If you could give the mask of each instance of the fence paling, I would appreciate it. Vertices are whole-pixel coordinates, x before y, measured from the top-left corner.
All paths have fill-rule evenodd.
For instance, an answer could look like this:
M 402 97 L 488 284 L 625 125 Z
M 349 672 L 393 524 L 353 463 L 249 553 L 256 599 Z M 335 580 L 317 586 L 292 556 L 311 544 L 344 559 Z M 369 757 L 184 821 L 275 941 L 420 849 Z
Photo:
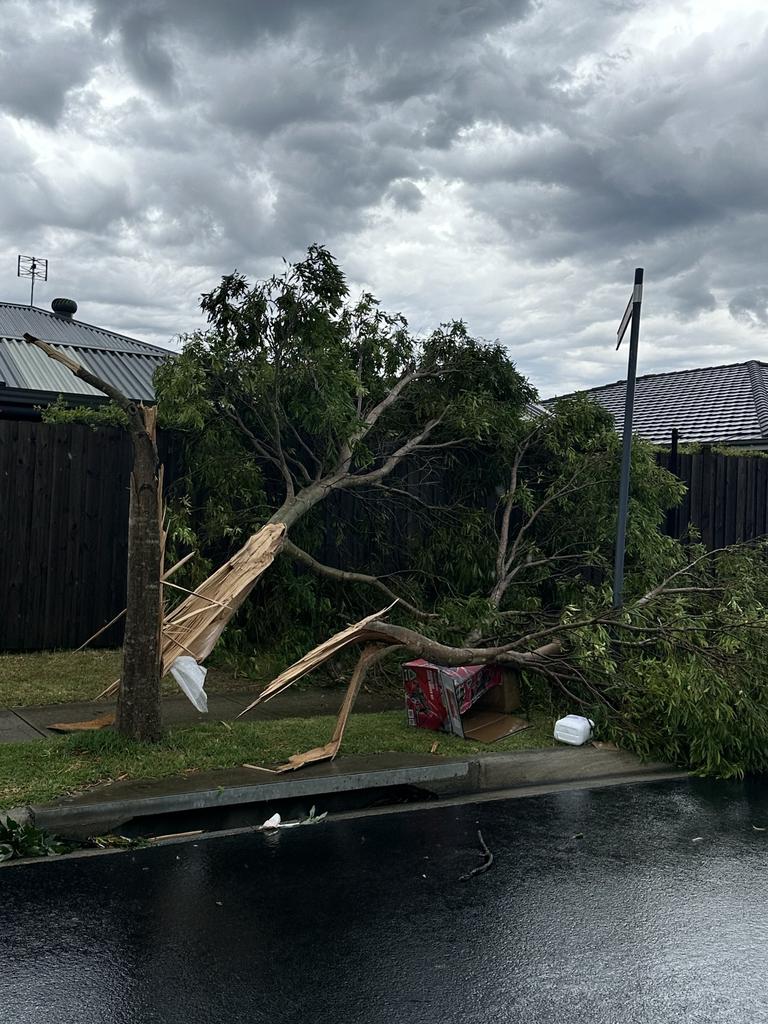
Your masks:
M 666 532 L 681 539 L 687 535 L 689 524 L 699 531 L 703 543 L 709 548 L 717 548 L 765 536 L 768 529 L 768 459 L 759 456 L 715 454 L 705 445 L 699 452 L 678 455 L 676 475 L 686 484 L 687 493 L 676 513 L 668 515 L 666 521 Z M 658 464 L 669 468 L 670 456 L 666 451 L 657 455 Z

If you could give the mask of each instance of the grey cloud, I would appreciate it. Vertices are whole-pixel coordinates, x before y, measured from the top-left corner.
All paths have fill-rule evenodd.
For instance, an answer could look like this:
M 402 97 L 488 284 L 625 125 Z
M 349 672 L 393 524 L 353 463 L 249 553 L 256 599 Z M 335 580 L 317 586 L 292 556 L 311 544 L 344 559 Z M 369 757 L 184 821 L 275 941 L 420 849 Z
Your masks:
M 39 29 L 25 18 L 23 24 L 14 25 L 12 20 L 5 22 L 0 42 L 0 107 L 19 117 L 33 119 L 53 127 L 62 116 L 69 91 L 86 83 L 100 54 L 90 34 L 82 29 L 58 25 L 45 21 L 48 10 L 46 5 L 39 10 L 42 24 Z M 6 9 L 6 17 L 11 17 L 13 6 Z
M 387 194 L 400 209 L 413 212 L 419 210 L 424 201 L 424 195 L 420 188 L 413 182 L 406 179 L 394 181 Z
M 162 27 L 146 10 L 126 11 L 121 19 L 120 33 L 123 58 L 140 83 L 164 95 L 172 94 L 175 88 L 175 65 L 172 57 L 162 42 Z
M 717 305 L 716 297 L 708 287 L 707 276 L 701 268 L 696 268 L 670 283 L 668 293 L 674 304 L 674 311 L 682 320 L 695 319 L 705 312 L 710 312 L 716 309 Z
M 712 352 L 758 344 L 768 325 L 762 269 L 768 257 L 768 153 L 763 145 L 768 123 L 768 45 L 762 35 L 727 21 L 728 40 L 680 35 L 653 51 L 621 34 L 651 3 L 612 0 L 301 0 L 95 0 L 56 0 L 33 25 L 25 2 L 11 3 L 0 52 L 33 54 L 40 76 L 0 75 L 0 108 L 50 126 L 53 151 L 34 153 L 0 117 L 3 152 L 0 245 L 13 250 L 21 237 L 61 267 L 79 266 L 83 289 L 72 270 L 71 290 L 79 297 L 88 291 L 138 333 L 159 337 L 193 326 L 198 294 L 235 265 L 252 274 L 269 273 L 280 255 L 293 257 L 312 241 L 323 242 L 389 306 L 405 308 L 419 329 L 449 315 L 465 316 L 477 333 L 503 339 L 539 384 L 593 383 L 622 376 L 610 346 L 635 265 L 646 265 L 649 310 L 643 352 L 664 367 L 676 361 L 706 361 Z M 100 266 L 102 286 L 89 284 Z
M 768 287 L 761 286 L 742 290 L 732 298 L 729 304 L 729 312 L 735 319 L 752 326 L 768 327 Z
M 351 47 L 368 55 L 394 45 L 405 51 L 430 49 L 446 41 L 463 42 L 468 37 L 480 35 L 523 15 L 530 7 L 530 0 L 477 0 L 473 4 L 462 0 L 394 0 L 384 3 L 374 0 L 291 0 L 219 0 L 215 4 L 205 0 L 96 0 L 96 24 L 103 31 L 123 31 L 127 22 L 138 14 L 151 23 L 158 38 L 179 35 L 203 44 L 206 49 L 235 50 L 244 48 L 263 38 L 285 38 L 304 28 L 329 49 L 343 50 Z
M 258 59 L 243 59 L 227 62 L 210 97 L 210 115 L 214 122 L 249 131 L 258 137 L 264 137 L 291 125 L 306 123 L 315 125 L 345 118 L 355 120 L 359 112 L 345 103 L 338 83 L 344 79 L 344 72 L 333 59 L 315 56 L 297 48 L 278 46 L 259 51 Z

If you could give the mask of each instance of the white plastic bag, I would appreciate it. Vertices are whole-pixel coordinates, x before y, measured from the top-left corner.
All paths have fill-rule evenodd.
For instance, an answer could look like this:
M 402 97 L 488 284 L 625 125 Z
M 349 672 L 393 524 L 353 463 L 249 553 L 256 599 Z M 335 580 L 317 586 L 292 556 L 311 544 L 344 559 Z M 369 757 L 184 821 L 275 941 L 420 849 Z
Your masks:
M 207 669 L 199 665 L 191 656 L 179 656 L 171 666 L 170 671 L 180 688 L 197 710 L 204 714 L 208 712 L 207 697 L 204 688 Z

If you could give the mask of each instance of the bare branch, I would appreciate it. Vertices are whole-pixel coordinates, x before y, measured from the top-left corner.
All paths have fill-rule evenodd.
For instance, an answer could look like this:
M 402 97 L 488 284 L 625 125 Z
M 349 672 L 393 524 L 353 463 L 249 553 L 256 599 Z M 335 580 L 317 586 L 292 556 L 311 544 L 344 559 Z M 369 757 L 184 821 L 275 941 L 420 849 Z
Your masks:
M 429 369 L 424 368 L 409 370 L 401 376 L 384 398 L 368 411 L 359 427 L 341 446 L 337 468 L 337 472 L 345 472 L 349 470 L 355 445 L 362 441 L 373 428 L 384 413 L 398 401 L 403 391 L 416 380 L 436 377 L 456 371 L 448 369 L 433 368 Z
M 377 483 L 392 472 L 407 456 L 417 449 L 423 440 L 427 438 L 441 421 L 442 417 L 429 421 L 421 432 L 406 442 L 391 455 L 384 462 L 379 468 L 363 474 L 353 474 L 342 477 L 336 485 L 343 488 L 350 487 L 365 486 Z
M 322 479 L 323 465 L 321 461 L 302 437 L 289 418 L 285 418 L 289 428 L 300 445 L 313 461 L 317 468 L 317 474 L 314 479 L 317 480 Z M 308 483 L 312 483 L 312 478 L 303 463 L 297 463 L 299 464 Z
M 437 617 L 432 613 L 428 613 L 416 607 L 394 592 L 376 576 L 339 569 L 321 563 L 308 553 L 286 538 L 283 544 L 283 551 L 295 560 L 308 567 L 311 571 L 338 582 L 361 583 L 376 588 L 391 600 L 397 601 L 405 608 L 418 618 L 427 619 Z
M 578 469 L 563 487 L 549 494 L 530 515 L 526 521 L 522 524 L 514 541 L 508 557 L 505 563 L 505 571 L 509 571 L 514 563 L 514 559 L 525 534 L 530 528 L 538 517 L 552 502 L 566 494 L 572 493 L 594 485 L 598 481 L 589 481 L 577 486 L 573 486 L 573 482 L 578 478 Z
M 280 470 L 286 485 L 286 494 L 288 499 L 292 498 L 295 493 L 295 488 L 293 476 L 288 467 L 286 457 L 283 450 L 280 423 L 276 407 L 272 406 L 271 412 L 275 430 L 274 437 L 275 446 Z
M 292 500 L 295 495 L 295 484 L 284 458 L 280 458 L 268 444 L 258 437 L 249 429 L 236 409 L 225 406 L 220 406 L 220 411 L 229 418 L 235 422 L 243 433 L 248 439 L 257 455 L 274 465 L 280 472 L 286 487 L 286 500 Z
M 127 397 L 115 387 L 97 376 L 60 350 L 48 343 L 26 332 L 23 339 L 39 348 L 50 358 L 64 365 L 76 376 L 107 396 L 119 406 L 128 416 L 132 430 L 142 432 L 146 430 L 145 423 L 138 404 Z
M 519 468 L 527 447 L 527 442 L 523 442 L 516 453 L 511 470 L 510 483 L 506 498 L 503 514 L 496 561 L 496 568 L 497 582 L 500 582 L 504 574 L 504 568 L 509 538 L 509 530 L 511 515 L 514 504 L 517 488 Z

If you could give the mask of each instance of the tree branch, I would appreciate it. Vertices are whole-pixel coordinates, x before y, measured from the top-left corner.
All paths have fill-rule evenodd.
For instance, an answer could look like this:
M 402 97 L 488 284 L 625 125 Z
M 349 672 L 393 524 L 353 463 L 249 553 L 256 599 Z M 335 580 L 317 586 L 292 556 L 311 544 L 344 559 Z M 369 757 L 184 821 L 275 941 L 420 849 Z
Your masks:
M 24 333 L 24 340 L 40 349 L 50 358 L 66 366 L 74 375 L 105 395 L 117 404 L 127 415 L 133 431 L 146 432 L 146 427 L 138 403 L 128 398 L 120 391 L 112 385 L 100 378 L 52 345 L 28 333 Z
M 377 483 L 382 479 L 387 476 L 399 465 L 401 461 L 418 448 L 422 441 L 431 434 L 434 429 L 441 421 L 442 417 L 429 421 L 420 433 L 406 442 L 390 456 L 386 459 L 381 467 L 363 474 L 351 474 L 341 477 L 335 486 L 342 488 L 364 486 Z
M 324 576 L 337 582 L 361 583 L 376 588 L 391 600 L 397 601 L 415 616 L 421 619 L 427 619 L 437 617 L 433 614 L 422 611 L 394 592 L 376 576 L 339 569 L 321 563 L 308 553 L 296 545 L 286 537 L 283 543 L 283 552 L 302 564 L 318 575 Z
M 384 413 L 399 400 L 400 396 L 407 386 L 417 380 L 432 377 L 439 376 L 444 372 L 453 372 L 448 370 L 424 369 L 414 369 L 403 374 L 380 402 L 368 411 L 359 427 L 341 446 L 336 472 L 342 473 L 348 471 L 352 458 L 354 446 L 364 439 Z
M 235 422 L 243 433 L 248 439 L 257 455 L 274 465 L 280 472 L 286 487 L 286 501 L 292 500 L 295 496 L 295 483 L 283 456 L 282 459 L 270 449 L 268 445 L 254 434 L 247 426 L 236 409 L 219 406 L 224 415 Z

